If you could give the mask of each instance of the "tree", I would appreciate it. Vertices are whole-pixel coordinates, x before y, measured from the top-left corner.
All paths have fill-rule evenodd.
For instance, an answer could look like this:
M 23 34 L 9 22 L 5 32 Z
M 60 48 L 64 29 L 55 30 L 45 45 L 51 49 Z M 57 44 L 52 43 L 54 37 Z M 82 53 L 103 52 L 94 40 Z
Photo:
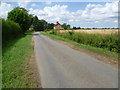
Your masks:
M 47 29 L 48 24 L 45 20 L 41 19 L 43 20 L 39 20 L 40 30 L 41 31 L 45 31 L 43 30 Z
M 11 20 L 19 24 L 21 28 L 23 33 L 27 30 L 28 30 L 30 26 L 32 23 L 32 15 L 29 15 L 26 9 L 18 7 L 15 8 L 11 11 L 8 13 L 8 15 L 7 19 Z
M 72 28 L 71 27 L 68 23 L 67 28 L 68 29 Z
M 30 24 L 31 26 L 33 23 L 34 16 L 31 14 L 29 14 L 29 16 L 31 20 L 29 21 L 31 21 Z
M 35 31 L 38 31 L 40 27 L 39 26 L 39 20 L 37 16 L 36 15 L 33 19 L 33 27 Z
M 61 26 L 65 29 L 70 29 L 70 25 L 65 23 Z
M 78 29 L 75 27 L 73 27 L 73 29 Z
M 43 20 L 39 20 L 37 16 L 36 15 L 33 19 L 33 27 L 35 31 L 45 31 L 43 30 L 47 29 L 48 24 L 47 23 L 46 21 L 42 19 Z
M 78 29 L 81 29 L 79 26 Z
M 48 23 L 47 29 L 53 29 L 55 24 L 53 23 Z

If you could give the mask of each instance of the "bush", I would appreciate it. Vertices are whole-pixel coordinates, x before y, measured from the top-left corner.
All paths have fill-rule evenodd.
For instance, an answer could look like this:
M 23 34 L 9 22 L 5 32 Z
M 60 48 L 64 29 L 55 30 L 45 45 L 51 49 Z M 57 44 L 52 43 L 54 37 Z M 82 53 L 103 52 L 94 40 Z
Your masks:
M 51 29 L 50 34 L 52 34 L 57 35 L 59 32 L 59 30 L 57 30 Z
M 54 29 L 46 29 L 43 31 L 47 32 L 48 31 L 52 31 Z
M 86 33 L 74 32 L 65 32 L 59 33 L 61 32 L 57 33 L 55 31 L 50 34 L 53 34 L 58 35 L 64 38 L 69 39 L 82 44 L 90 45 L 96 47 L 107 49 L 107 50 L 115 52 L 119 52 L 119 50 L 120 44 L 119 46 L 120 40 L 118 38 L 118 34 L 110 34 L 106 35 L 98 34 L 90 34 Z
M 15 39 L 17 37 L 21 34 L 22 34 L 22 31 L 19 25 L 19 24 L 16 23 L 12 21 L 8 20 L 6 20 L 2 19 L 2 41 L 3 43 L 9 40 Z

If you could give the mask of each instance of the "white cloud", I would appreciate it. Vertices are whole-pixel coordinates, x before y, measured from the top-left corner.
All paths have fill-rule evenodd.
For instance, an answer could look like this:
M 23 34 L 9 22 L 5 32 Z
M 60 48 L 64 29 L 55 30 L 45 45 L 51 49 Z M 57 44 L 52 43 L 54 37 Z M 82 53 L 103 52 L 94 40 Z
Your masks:
M 28 2 L 18 2 L 18 6 L 21 7 L 26 8 L 26 7 L 28 4 Z
M 34 9 L 30 8 L 29 11 L 30 11 L 29 13 L 37 15 L 39 19 L 44 19 L 50 22 L 54 22 L 59 21 L 64 23 L 64 22 L 68 23 L 69 22 L 84 22 L 82 21 L 87 22 L 94 23 L 98 24 L 97 23 L 109 22 L 116 23 L 117 19 L 118 9 L 118 2 L 113 2 L 109 3 L 104 4 L 106 5 L 96 4 L 88 4 L 84 10 L 79 10 L 72 12 L 71 13 L 68 9 L 68 6 L 66 5 L 55 5 L 51 7 L 43 7 L 45 8 L 41 10 L 37 9 Z
M 35 7 L 37 6 L 37 4 L 33 4 L 30 6 Z
M 107 3 L 104 5 L 100 5 L 88 4 L 85 10 L 83 11 L 81 16 L 84 18 L 89 18 L 91 20 L 100 21 L 104 22 L 102 21 L 110 21 L 114 19 L 117 19 L 118 9 L 118 2 L 113 2 L 111 3 Z
M 35 10 L 31 8 L 29 10 L 30 12 L 29 13 L 37 15 L 39 18 L 40 19 L 44 19 L 50 21 L 62 21 L 63 18 L 65 21 L 66 17 L 69 17 L 66 15 L 70 14 L 68 10 L 67 11 L 68 6 L 66 5 L 61 5 L 63 6 L 57 5 L 54 6 L 50 7 L 44 7 L 44 9 L 42 10 L 35 9 Z
M 47 4 L 52 4 L 52 2 L 50 1 L 47 1 L 43 3 Z
M 118 23 L 118 20 L 114 20 L 115 23 Z
M 9 4 L 1 2 L 0 9 L 0 17 L 5 18 L 6 20 L 8 12 L 12 10 L 13 8 L 11 4 Z
M 99 21 L 95 21 L 95 23 L 99 23 Z
M 26 8 L 28 4 L 29 3 L 33 0 L 20 0 L 22 1 L 18 1 L 17 3 L 19 7 L 21 7 Z

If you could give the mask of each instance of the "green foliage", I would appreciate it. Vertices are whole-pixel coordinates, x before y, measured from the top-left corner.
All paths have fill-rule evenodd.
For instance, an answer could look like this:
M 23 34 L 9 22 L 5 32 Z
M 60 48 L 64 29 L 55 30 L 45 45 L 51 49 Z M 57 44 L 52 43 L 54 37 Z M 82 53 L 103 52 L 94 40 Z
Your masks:
M 53 23 L 48 23 L 47 29 L 53 29 L 55 24 Z
M 73 27 L 73 29 L 82 29 L 79 27 Z
M 73 29 L 77 29 L 77 27 L 73 27 Z
M 2 87 L 5 88 L 36 88 L 35 83 L 36 85 L 36 83 L 33 77 L 31 73 L 33 72 L 28 70 L 31 70 L 31 67 L 28 67 L 29 61 L 31 54 L 33 51 L 33 49 L 31 45 L 31 41 L 32 35 L 27 35 L 23 37 L 22 37 L 18 39 L 18 38 L 14 40 L 9 42 L 3 49 L 2 60 L 2 81 L 3 79 L 2 83 Z
M 42 19 L 43 20 L 39 20 L 40 30 L 41 31 L 45 31 L 43 30 L 47 29 L 47 22 L 46 21 Z
M 71 33 L 71 31 L 67 32 L 70 34 L 68 35 L 73 35 L 74 34 L 73 30 Z
M 22 35 L 21 29 L 19 25 L 19 24 L 16 23 L 12 21 L 8 20 L 6 20 L 2 19 L 2 39 L 3 45 L 6 41 L 11 40 L 17 38 L 21 33 Z
M 55 31 L 49 34 L 53 34 L 58 35 L 66 39 L 69 39 L 75 41 L 75 42 L 83 44 L 88 45 L 95 47 L 103 48 L 108 50 L 111 51 L 115 52 L 119 52 L 120 45 L 118 44 L 120 44 L 120 40 L 118 38 L 118 34 L 110 34 L 106 35 L 96 34 L 91 34 L 76 32 L 71 31 L 73 32 L 68 31 L 70 32 L 65 32 L 61 33 L 57 31 L 58 32 Z
M 35 16 L 33 20 L 33 27 L 35 31 L 45 31 L 43 30 L 47 29 L 47 22 L 44 20 L 39 20 L 37 16 Z
M 50 33 L 51 34 L 57 35 L 58 32 L 59 34 L 59 30 L 56 30 L 52 29 Z
M 35 31 L 38 31 L 40 27 L 39 26 L 39 20 L 37 16 L 36 15 L 33 19 L 33 24 L 32 24 Z
M 28 30 L 30 26 L 32 23 L 32 15 L 29 15 L 26 9 L 17 7 L 18 8 L 14 8 L 13 10 L 8 13 L 8 15 L 7 19 L 11 20 L 19 24 L 21 28 L 23 33 L 27 30 Z
M 47 32 L 48 31 L 52 31 L 54 29 L 46 29 L 43 31 Z
M 62 27 L 66 30 L 70 29 L 71 26 L 68 24 L 64 23 L 63 25 L 62 23 Z

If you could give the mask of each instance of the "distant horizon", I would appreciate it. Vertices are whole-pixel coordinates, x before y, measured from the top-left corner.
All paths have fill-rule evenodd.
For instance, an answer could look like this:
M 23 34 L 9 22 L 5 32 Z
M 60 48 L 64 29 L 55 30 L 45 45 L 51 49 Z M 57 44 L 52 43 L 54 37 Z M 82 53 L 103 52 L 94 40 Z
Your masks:
M 0 17 L 4 18 L 5 20 L 7 17 L 7 13 L 13 9 L 14 8 L 20 6 L 18 7 L 22 7 L 28 10 L 29 12 L 29 14 L 33 14 L 37 16 L 38 16 L 39 19 L 43 19 L 50 23 L 54 23 L 55 24 L 57 20 L 58 22 L 59 20 L 60 24 L 66 23 L 72 26 L 73 27 L 90 28 L 118 28 L 118 1 L 113 1 L 115 2 L 1 2 L 0 10 L 1 12 Z

